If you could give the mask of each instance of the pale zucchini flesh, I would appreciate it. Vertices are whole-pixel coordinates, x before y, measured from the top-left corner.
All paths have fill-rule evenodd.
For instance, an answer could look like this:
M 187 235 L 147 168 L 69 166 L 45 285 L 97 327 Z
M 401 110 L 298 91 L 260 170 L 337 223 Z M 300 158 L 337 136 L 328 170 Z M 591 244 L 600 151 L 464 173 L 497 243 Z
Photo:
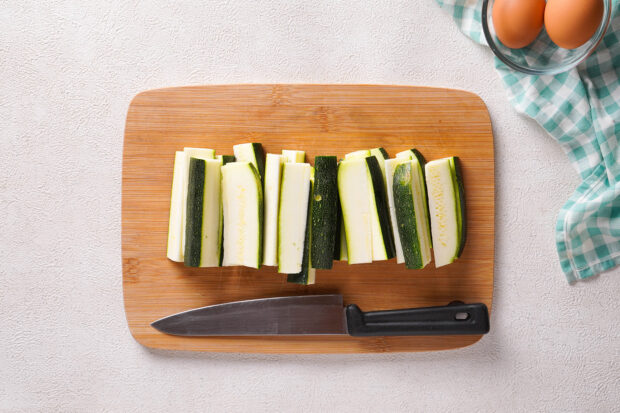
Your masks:
M 222 232 L 221 242 L 220 261 L 219 265 L 221 266 L 223 265 L 224 249 L 223 235 L 224 231 L 223 214 L 223 208 L 220 208 L 221 212 L 220 214 L 221 216 L 222 227 L 221 234 Z M 221 160 L 222 162 L 222 166 L 225 165 L 230 162 L 235 162 L 235 158 L 234 155 L 216 155 L 216 159 Z M 221 195 L 220 197 L 220 202 L 221 200 Z
M 349 264 L 368 263 L 372 262 L 373 256 L 372 215 L 371 206 L 372 188 L 365 157 L 341 161 L 338 170 L 338 187 L 346 236 L 347 252 L 347 257 Z
M 434 257 L 436 268 L 452 263 L 458 257 L 460 250 L 460 238 L 462 230 L 462 221 L 460 224 L 457 215 L 458 208 L 457 199 L 459 191 L 454 175 L 454 170 L 451 164 L 451 158 L 443 158 L 426 163 L 426 180 L 428 195 Z
M 426 161 L 423 155 L 416 148 L 412 148 L 398 153 L 396 155 L 396 159 L 415 160 L 418 162 L 419 166 L 422 171 L 422 181 L 421 190 L 423 191 L 425 200 L 424 204 L 425 212 L 427 216 L 428 228 L 430 234 L 430 219 L 428 205 L 428 195 L 426 187 L 425 176 L 425 169 Z M 431 248 L 432 246 L 432 239 L 431 241 Z
M 233 145 L 233 151 L 236 161 L 243 162 L 250 162 L 255 168 L 262 182 L 264 182 L 265 156 L 261 143 L 244 143 L 242 144 Z
M 220 266 L 222 249 L 221 247 L 222 235 L 222 223 L 223 221 L 221 195 L 221 174 L 222 160 L 210 159 L 205 161 L 206 167 L 206 173 L 203 206 L 202 237 L 203 235 L 201 260 L 200 267 L 215 267 Z
M 186 221 L 186 239 L 184 255 L 185 265 L 199 267 L 216 267 L 220 265 L 222 220 L 220 194 L 220 169 L 222 164 L 222 160 L 212 159 L 203 160 L 191 157 L 190 162 L 190 170 L 188 186 Z
M 431 252 L 432 242 L 428 210 L 426 189 L 426 185 L 422 166 L 415 156 L 411 159 L 412 179 L 412 185 L 413 201 L 416 213 L 416 221 L 419 233 L 423 264 L 425 267 L 431 260 Z
M 188 159 L 192 157 L 199 159 L 215 159 L 215 150 L 206 148 L 185 147 L 184 152 L 187 158 Z
M 227 164 L 221 168 L 222 174 L 222 198 L 224 217 L 224 251 L 223 266 L 230 266 L 241 265 L 254 268 L 259 268 L 262 262 L 263 232 L 263 195 L 261 181 L 256 168 L 249 162 L 234 162 Z
M 177 151 L 175 154 L 172 189 L 171 194 L 169 222 L 167 250 L 167 257 L 171 260 L 177 262 L 184 262 L 184 252 L 182 240 L 184 236 L 183 231 L 183 224 L 184 214 L 183 209 L 184 201 L 183 203 L 185 168 L 186 157 L 184 151 Z
M 370 156 L 365 159 L 367 165 L 368 175 L 368 179 L 370 183 L 371 193 L 370 205 L 371 211 L 373 258 L 374 261 L 391 259 L 394 255 L 394 244 L 389 215 L 389 211 L 386 193 L 384 186 L 384 179 L 376 157 Z
M 356 160 L 366 162 L 366 184 L 368 200 L 367 201 L 369 207 L 368 212 L 368 218 L 370 225 L 371 261 L 376 260 L 383 260 L 387 259 L 387 252 L 384 243 L 375 196 L 371 174 L 365 159 L 370 157 L 370 150 L 359 150 L 345 155 L 345 161 L 350 162 Z M 351 233 L 346 228 L 345 224 L 346 239 L 350 239 Z M 348 250 L 349 263 L 352 263 L 350 257 L 351 249 Z
M 282 152 L 283 162 L 288 163 L 286 162 L 297 163 L 304 163 L 305 161 L 305 151 L 297 150 L 282 150 Z
M 426 202 L 423 190 L 423 176 L 421 167 L 418 160 L 414 158 L 398 165 L 395 170 L 393 184 L 394 200 L 400 239 L 407 268 L 412 269 L 422 269 L 431 261 L 431 244 L 426 211 L 424 206 Z
M 467 230 L 464 185 L 461 167 L 461 162 L 459 157 L 454 156 L 450 158 L 450 164 L 452 172 L 453 184 L 457 190 L 455 191 L 456 203 L 456 210 L 458 230 L 459 240 L 459 246 L 457 254 L 457 257 L 460 257 L 465 246 Z
M 182 251 L 185 251 L 186 231 L 186 222 L 187 200 L 187 195 L 189 176 L 190 157 L 206 160 L 207 159 L 215 159 L 215 153 L 214 149 L 202 148 L 185 147 L 183 152 L 185 156 L 185 165 L 184 169 L 182 203 L 182 215 L 183 213 L 182 222 L 182 235 L 181 244 Z
M 266 154 L 264 199 L 264 231 L 263 254 L 263 265 L 272 266 L 277 266 L 278 214 L 279 208 L 280 186 L 282 167 L 284 160 L 283 155 L 271 154 Z
M 397 158 L 393 159 L 389 159 L 385 161 L 385 173 L 386 181 L 390 183 L 387 187 L 388 204 L 395 245 L 395 250 L 397 263 L 405 263 L 402 246 L 400 239 L 395 207 L 394 200 L 393 184 L 394 180 L 394 173 L 398 165 L 407 162 L 408 158 Z
M 311 167 L 308 163 L 284 163 L 282 167 L 282 174 L 280 188 L 280 201 L 278 219 L 278 273 L 295 274 L 301 272 L 304 253 L 304 242 L 306 235 L 306 230 L 310 189 Z
M 374 148 L 370 150 L 365 149 L 352 152 L 345 155 L 345 160 L 349 161 L 357 159 L 366 159 L 368 171 L 367 177 L 370 187 L 369 200 L 371 213 L 372 251 L 372 259 L 376 261 L 390 259 L 394 254 L 394 244 L 392 231 L 390 227 L 389 214 L 386 201 L 387 193 L 385 189 L 386 183 L 383 168 L 383 162 L 387 154 L 383 148 Z M 382 182 L 373 184 L 373 175 L 368 164 L 369 159 L 375 158 L 379 169 L 378 174 Z
M 404 151 L 396 153 L 396 158 L 403 159 L 412 159 L 413 154 L 411 150 L 409 149 Z
M 314 192 L 314 168 L 311 168 L 309 195 L 307 218 L 304 241 L 304 246 L 301 269 L 300 273 L 292 274 L 288 274 L 287 278 L 287 282 L 305 285 L 315 284 L 316 269 L 312 267 L 312 207 L 311 202 Z
M 341 261 L 348 261 L 348 250 L 346 236 L 346 232 L 344 226 L 344 219 L 341 215 L 340 220 L 340 232 L 339 243 L 340 241 L 339 255 L 338 259 Z
M 365 150 L 359 150 L 349 153 L 348 152 L 345 156 L 345 160 L 346 160 L 365 158 L 372 155 L 370 150 L 363 149 Z
M 236 160 L 240 162 L 251 162 L 258 170 L 258 166 L 255 151 L 252 143 L 245 143 L 241 144 L 233 145 L 233 152 Z

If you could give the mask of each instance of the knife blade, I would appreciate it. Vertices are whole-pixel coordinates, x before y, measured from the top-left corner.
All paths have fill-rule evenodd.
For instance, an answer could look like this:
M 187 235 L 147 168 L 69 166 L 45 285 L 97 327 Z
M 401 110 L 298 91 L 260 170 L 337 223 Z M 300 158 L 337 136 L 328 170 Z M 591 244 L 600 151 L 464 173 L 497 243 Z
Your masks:
M 445 306 L 366 312 L 362 312 L 358 306 L 354 304 L 343 307 L 343 296 L 335 294 L 265 298 L 225 303 L 198 308 L 182 312 L 162 318 L 153 322 L 151 326 L 163 333 L 182 336 L 236 336 L 259 335 L 324 335 L 385 336 L 437 335 L 486 334 L 489 330 L 489 320 L 487 306 L 481 303 L 473 304 L 466 304 L 455 302 Z

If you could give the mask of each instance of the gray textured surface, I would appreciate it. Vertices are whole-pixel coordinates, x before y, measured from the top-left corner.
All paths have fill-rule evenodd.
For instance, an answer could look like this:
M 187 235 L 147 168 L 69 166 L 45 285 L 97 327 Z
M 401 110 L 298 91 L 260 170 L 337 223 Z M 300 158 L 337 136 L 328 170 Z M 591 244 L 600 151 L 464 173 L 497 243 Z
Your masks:
M 168 411 L 185 407 L 185 411 L 535 411 L 617 411 L 620 404 L 620 325 L 618 321 L 619 269 L 573 287 L 567 285 L 557 263 L 553 233 L 556 212 L 579 181 L 560 149 L 535 123 L 512 112 L 492 67 L 490 52 L 468 41 L 433 2 L 409 1 L 216 1 L 175 2 L 138 6 L 122 0 L 96 3 L 52 1 L 44 2 L 0 1 L 0 166 L 0 313 L 0 411 Z M 133 341 L 126 326 L 122 304 L 120 242 L 121 157 L 124 120 L 130 99 L 141 90 L 167 86 L 237 82 L 295 82 L 384 83 L 456 87 L 479 93 L 490 109 L 496 140 L 497 172 L 497 238 L 495 297 L 491 334 L 470 348 L 442 353 L 338 356 L 266 356 L 177 353 L 147 350 Z

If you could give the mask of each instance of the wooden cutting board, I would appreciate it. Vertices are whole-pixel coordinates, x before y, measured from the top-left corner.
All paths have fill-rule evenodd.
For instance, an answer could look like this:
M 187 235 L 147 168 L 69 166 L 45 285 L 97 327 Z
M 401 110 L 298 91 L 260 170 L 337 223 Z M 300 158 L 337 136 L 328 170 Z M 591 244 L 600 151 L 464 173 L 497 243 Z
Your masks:
M 138 342 L 148 347 L 168 349 L 227 352 L 286 353 L 356 353 L 442 350 L 467 346 L 479 340 L 481 336 L 449 336 L 357 338 L 346 336 L 250 337 L 179 337 L 162 334 L 149 326 L 152 321 L 177 312 L 212 304 L 256 298 L 308 294 L 340 293 L 346 304 L 356 303 L 365 311 L 440 305 L 456 300 L 468 303 L 483 302 L 491 309 L 493 282 L 494 246 L 494 159 L 492 130 L 487 109 L 479 97 L 469 92 L 424 87 L 350 85 L 227 85 L 172 88 L 148 91 L 136 96 L 129 107 L 125 131 L 122 190 L 122 246 L 124 302 L 130 331 Z M 311 163 L 315 155 L 343 155 L 354 150 L 383 146 L 392 157 L 398 152 L 415 146 L 428 160 L 455 155 L 462 159 L 466 195 L 468 238 L 462 257 L 455 263 L 438 269 L 431 263 L 424 270 L 409 270 L 392 260 L 364 265 L 350 265 L 337 261 L 331 271 L 317 270 L 316 285 L 302 286 L 286 283 L 286 276 L 267 266 L 259 270 L 240 267 L 208 268 L 187 268 L 166 258 L 166 247 L 171 184 L 175 151 L 187 147 L 212 147 L 219 154 L 232 154 L 232 145 L 245 142 L 261 142 L 266 152 L 278 153 L 283 149 L 304 149 Z

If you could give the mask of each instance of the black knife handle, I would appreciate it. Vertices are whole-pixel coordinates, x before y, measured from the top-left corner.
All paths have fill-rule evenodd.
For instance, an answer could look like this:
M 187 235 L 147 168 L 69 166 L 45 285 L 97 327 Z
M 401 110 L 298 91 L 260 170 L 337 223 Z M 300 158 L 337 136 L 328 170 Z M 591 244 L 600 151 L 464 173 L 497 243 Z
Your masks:
M 470 304 L 459 304 L 444 306 L 368 312 L 363 313 L 357 305 L 351 304 L 346 307 L 346 313 L 348 333 L 352 336 L 404 336 L 427 335 L 469 335 L 486 334 L 489 330 L 489 319 L 487 307 L 484 303 Z

